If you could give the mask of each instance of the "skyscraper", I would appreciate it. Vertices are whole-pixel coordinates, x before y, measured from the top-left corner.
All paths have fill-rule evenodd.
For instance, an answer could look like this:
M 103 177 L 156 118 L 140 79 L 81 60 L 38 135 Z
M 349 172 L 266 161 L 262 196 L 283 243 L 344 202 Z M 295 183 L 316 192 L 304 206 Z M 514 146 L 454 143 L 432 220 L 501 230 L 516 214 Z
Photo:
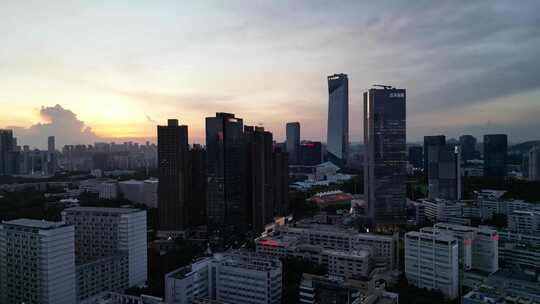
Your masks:
M 369 214 L 374 224 L 381 227 L 404 223 L 405 219 L 406 195 L 406 162 L 407 158 L 406 141 L 406 94 L 405 89 L 397 89 L 386 86 L 382 89 L 373 88 L 364 93 L 364 142 L 366 149 L 364 160 L 364 188 L 365 198 L 368 205 Z
M 242 179 L 241 175 L 243 120 L 229 113 L 216 113 L 216 117 L 206 117 L 206 124 L 207 169 L 207 213 L 209 230 L 213 232 L 225 228 L 243 229 L 246 222 L 245 213 L 245 208 L 242 197 Z
M 477 141 L 476 138 L 471 135 L 463 135 L 459 137 L 459 138 L 461 153 L 462 162 L 463 161 L 465 162 L 469 160 L 475 159 L 476 145 Z
M 431 147 L 436 147 L 437 150 L 441 147 L 446 145 L 446 139 L 444 135 L 436 135 L 434 136 L 425 136 L 424 139 L 424 167 L 424 171 L 427 175 L 429 159 L 429 151 Z
M 158 173 L 159 177 L 158 192 L 159 226 L 159 230 L 179 230 L 184 229 L 188 226 L 190 214 L 189 208 L 190 200 L 190 169 L 189 164 L 188 127 L 184 125 L 179 126 L 177 119 L 169 119 L 167 126 L 157 126 L 158 140 Z
M 289 159 L 291 164 L 299 164 L 300 160 L 299 161 L 300 151 L 300 122 L 290 122 L 286 124 L 286 148 L 289 155 Z
M 328 77 L 329 102 L 328 107 L 327 143 L 327 152 L 328 160 L 340 166 L 344 166 L 346 163 L 348 154 L 349 138 L 349 120 L 348 97 L 348 78 L 346 74 L 335 74 Z
M 507 159 L 507 134 L 492 134 L 490 135 L 484 135 L 484 176 L 490 178 L 502 178 L 506 177 L 507 173 L 506 167 Z
M 429 160 L 426 172 L 428 180 L 428 199 L 434 199 L 438 198 L 450 200 L 456 200 L 461 199 L 461 172 L 459 147 L 450 145 L 432 145 L 428 147 L 428 158 Z

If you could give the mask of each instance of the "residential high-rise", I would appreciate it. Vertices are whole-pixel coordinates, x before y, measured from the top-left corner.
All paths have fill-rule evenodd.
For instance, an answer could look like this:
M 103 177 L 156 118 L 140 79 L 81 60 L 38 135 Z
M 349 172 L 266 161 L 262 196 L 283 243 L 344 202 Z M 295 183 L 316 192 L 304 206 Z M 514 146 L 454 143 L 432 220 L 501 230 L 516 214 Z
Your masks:
M 17 219 L 0 223 L 0 303 L 29 303 L 68 304 L 77 303 L 76 294 L 74 226 L 60 222 L 54 222 L 26 219 Z
M 288 215 L 290 211 L 288 189 L 289 191 L 289 185 L 288 154 L 280 148 L 274 148 L 273 157 L 273 163 L 272 165 L 274 177 L 273 178 L 274 184 L 273 188 L 274 192 L 273 199 L 274 197 L 274 214 L 279 216 L 280 215 Z
M 484 143 L 483 141 L 484 149 L 484 177 L 491 178 L 502 178 L 506 177 L 507 173 L 506 165 L 507 161 L 507 151 L 508 147 L 506 134 L 492 134 L 490 135 L 484 135 Z
M 413 168 L 423 168 L 423 148 L 419 146 L 410 146 L 408 149 L 408 158 L 409 164 L 413 166 Z
M 243 185 L 244 202 L 246 203 L 247 216 L 246 217 L 251 229 L 259 233 L 263 231 L 266 224 L 272 221 L 274 214 L 273 186 L 274 174 L 272 166 L 272 133 L 264 131 L 264 128 L 260 127 L 245 126 L 243 135 L 244 141 L 244 159 L 243 163 L 245 167 L 244 172 L 242 176 L 244 180 Z
M 528 153 L 528 180 L 531 181 L 540 181 L 540 146 L 536 146 L 531 149 Z
M 168 126 L 157 126 L 158 140 L 158 174 L 159 178 L 158 191 L 159 229 L 166 231 L 182 230 L 188 227 L 190 214 L 190 191 L 191 187 L 190 182 L 189 150 L 188 139 L 188 127 L 184 125 L 179 126 L 177 119 L 168 119 Z
M 406 136 L 406 90 L 387 87 L 380 89 L 373 88 L 364 93 L 364 142 L 365 146 L 364 169 L 364 187 L 365 199 L 368 205 L 369 215 L 374 224 L 381 227 L 389 225 L 391 226 L 405 222 L 406 214 L 406 180 L 407 174 L 406 169 L 407 159 Z
M 233 228 L 239 230 L 245 228 L 246 218 L 246 213 L 243 201 L 242 184 L 242 170 L 241 172 L 243 133 L 243 120 L 229 113 L 216 113 L 216 117 L 206 117 L 206 124 L 207 173 L 207 214 L 209 230 L 212 232 L 222 231 L 225 229 Z
M 280 259 L 251 253 L 232 252 L 215 254 L 211 257 L 203 259 L 169 273 L 165 277 L 165 303 L 183 304 L 196 303 L 195 300 L 202 299 L 224 303 L 281 304 L 282 284 L 282 265 Z
M 349 145 L 349 109 L 348 82 L 348 78 L 346 74 L 335 74 L 328 77 L 329 102 L 328 107 L 327 145 L 326 145 L 328 160 L 339 166 L 344 166 L 347 161 Z
M 445 146 L 446 144 L 446 139 L 444 135 L 437 135 L 435 136 L 425 136 L 424 139 L 423 154 L 424 164 L 423 169 L 424 167 L 424 172 L 428 172 L 429 157 L 429 153 L 430 148 L 435 147 L 440 148 L 438 147 Z
M 18 167 L 18 153 L 15 149 L 15 145 L 16 140 L 13 136 L 13 130 L 4 130 L 0 129 L 0 175 L 7 175 L 16 174 Z
M 290 163 L 295 165 L 300 163 L 300 122 L 290 122 L 286 124 L 286 148 L 289 155 L 289 159 Z
M 206 150 L 200 145 L 195 144 L 190 151 L 191 173 L 191 224 L 195 226 L 206 224 L 206 154 Z
M 457 239 L 444 234 L 426 233 L 413 231 L 405 234 L 405 273 L 408 283 L 420 288 L 426 288 L 432 290 L 440 290 L 447 298 L 452 299 L 457 298 L 459 291 L 459 247 Z
M 62 210 L 62 221 L 75 227 L 75 260 L 77 272 L 77 298 L 82 300 L 104 291 L 122 291 L 127 288 L 143 285 L 147 279 L 147 232 L 146 211 L 129 208 L 78 207 Z
M 477 142 L 476 138 L 471 135 L 463 135 L 459 137 L 460 148 L 461 150 L 461 158 L 463 162 L 469 161 L 470 160 L 475 159 L 476 150 L 476 146 Z
M 428 199 L 434 199 L 438 198 L 450 200 L 459 200 L 461 197 L 461 166 L 459 148 L 458 146 L 436 145 L 432 145 L 427 148 L 429 161 L 428 161 L 426 173 L 428 180 Z
M 49 136 L 48 139 L 47 161 L 47 165 L 46 170 L 48 175 L 54 175 L 56 171 L 57 161 L 56 157 L 55 144 L 55 136 Z

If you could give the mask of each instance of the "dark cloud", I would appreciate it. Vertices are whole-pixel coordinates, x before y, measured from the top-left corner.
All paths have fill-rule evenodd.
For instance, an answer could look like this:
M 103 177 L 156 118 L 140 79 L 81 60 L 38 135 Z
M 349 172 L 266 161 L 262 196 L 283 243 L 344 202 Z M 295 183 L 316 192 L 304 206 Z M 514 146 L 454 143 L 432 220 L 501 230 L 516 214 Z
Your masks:
M 66 144 L 89 144 L 94 142 L 100 138 L 93 132 L 91 128 L 82 121 L 78 119 L 76 114 L 70 110 L 64 108 L 58 104 L 51 107 L 42 107 L 39 113 L 43 122 L 37 123 L 27 128 L 14 126 L 8 128 L 14 129 L 14 133 L 18 138 L 18 145 L 29 145 L 33 147 L 45 148 L 47 145 L 47 136 L 55 136 L 56 146 L 57 150 Z

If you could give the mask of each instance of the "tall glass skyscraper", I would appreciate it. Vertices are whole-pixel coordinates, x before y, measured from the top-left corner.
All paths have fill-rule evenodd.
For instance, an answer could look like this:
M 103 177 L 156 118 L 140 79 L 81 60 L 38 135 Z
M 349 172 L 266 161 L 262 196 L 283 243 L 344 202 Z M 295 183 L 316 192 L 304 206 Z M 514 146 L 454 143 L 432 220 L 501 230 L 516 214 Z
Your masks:
M 366 149 L 364 160 L 364 191 L 370 217 L 377 227 L 391 226 L 406 222 L 406 179 L 407 175 L 406 168 L 407 160 L 406 137 L 406 89 L 397 89 L 389 87 L 383 89 L 370 89 L 364 93 L 364 142 Z
M 286 124 L 286 150 L 289 155 L 289 159 L 290 163 L 295 165 L 300 163 L 300 158 L 300 122 L 290 122 Z
M 237 229 L 242 229 L 242 226 L 246 224 L 245 211 L 242 200 L 242 168 L 241 164 L 242 160 L 242 148 L 243 120 L 230 113 L 216 113 L 216 117 L 206 117 L 206 124 L 207 168 L 207 213 L 209 230 L 213 231 L 232 228 Z
M 346 74 L 335 74 L 328 77 L 329 100 L 328 109 L 327 143 L 327 150 L 328 160 L 340 166 L 344 166 L 346 163 L 348 154 L 349 136 L 349 120 L 348 97 L 348 78 Z

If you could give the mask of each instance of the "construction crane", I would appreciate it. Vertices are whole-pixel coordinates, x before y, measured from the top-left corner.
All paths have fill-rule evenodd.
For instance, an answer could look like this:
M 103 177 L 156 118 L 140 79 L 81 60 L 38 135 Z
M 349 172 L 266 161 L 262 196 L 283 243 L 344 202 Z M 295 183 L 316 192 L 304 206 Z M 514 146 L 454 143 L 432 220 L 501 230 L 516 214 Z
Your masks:
M 391 86 L 378 84 L 374 84 L 373 87 L 382 87 L 384 89 L 392 89 L 393 87 Z

